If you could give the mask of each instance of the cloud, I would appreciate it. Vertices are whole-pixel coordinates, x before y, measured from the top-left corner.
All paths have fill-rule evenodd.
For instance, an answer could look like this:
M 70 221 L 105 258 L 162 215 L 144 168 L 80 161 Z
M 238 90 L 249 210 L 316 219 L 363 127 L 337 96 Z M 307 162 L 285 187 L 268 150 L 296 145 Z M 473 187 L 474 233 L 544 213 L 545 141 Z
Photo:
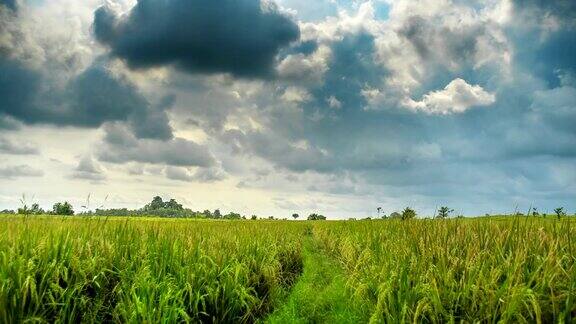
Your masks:
M 444 89 L 430 92 L 424 95 L 420 101 L 409 100 L 405 102 L 406 106 L 412 109 L 419 110 L 433 114 L 445 114 L 462 113 L 472 107 L 481 106 L 487 106 L 492 104 L 497 100 L 494 94 L 487 92 L 479 85 L 471 85 L 462 79 L 458 78 L 451 81 Z
M 327 153 L 305 141 L 297 142 L 289 140 L 270 130 L 258 130 L 243 131 L 236 130 L 225 132 L 221 137 L 229 143 L 234 143 L 240 151 L 244 154 L 257 156 L 273 162 L 277 165 L 290 170 L 298 172 L 310 170 L 325 172 L 332 170 L 337 166 L 330 163 L 331 160 Z
M 209 0 L 140 0 L 127 15 L 119 17 L 109 7 L 101 7 L 95 12 L 93 27 L 96 38 L 111 49 L 111 54 L 124 60 L 133 68 L 145 68 L 173 64 L 192 73 L 229 73 L 238 77 L 271 77 L 276 56 L 281 48 L 298 39 L 299 35 L 298 26 L 287 17 L 279 12 L 274 3 L 257 0 L 228 0 L 217 2 Z
M 5 115 L 9 116 L 15 119 L 26 120 L 30 114 L 36 113 L 36 94 L 40 92 L 41 78 L 40 74 L 28 68 L 21 63 L 12 59 L 0 56 L 0 116 Z
M 181 181 L 190 182 L 194 180 L 193 174 L 186 168 L 180 167 L 175 167 L 169 166 L 164 169 L 164 172 L 167 178 L 173 180 L 177 180 Z
M 0 137 L 0 153 L 19 155 L 35 155 L 39 154 L 39 150 L 36 144 L 24 141 L 13 141 L 9 139 L 4 137 Z
M 164 173 L 168 179 L 189 182 L 213 182 L 222 180 L 225 178 L 225 174 L 219 169 L 214 167 L 206 168 L 198 168 L 195 172 L 191 172 L 188 168 L 182 167 L 168 166 L 164 169 Z
M 119 121 L 128 123 L 137 137 L 144 138 L 169 139 L 173 136 L 166 111 L 175 101 L 162 99 L 157 103 L 152 103 L 147 100 L 132 81 L 127 78 L 121 69 L 108 62 L 106 57 L 90 57 L 92 52 L 86 39 L 81 36 L 82 31 L 77 29 L 81 23 L 57 25 L 53 17 L 41 15 L 40 12 L 28 7 L 17 15 L 1 13 L 0 21 L 0 127 L 5 128 L 11 125 L 6 121 L 15 120 L 27 124 L 46 124 L 87 128 L 97 128 L 106 122 Z M 59 8 L 57 3 L 45 10 L 53 10 Z M 76 17 L 70 21 L 75 21 L 80 18 Z
M 0 6 L 5 6 L 10 9 L 15 10 L 16 10 L 17 3 L 16 0 L 0 0 Z
M 170 139 L 173 135 L 164 107 L 160 106 L 156 107 L 149 103 L 129 81 L 119 76 L 112 75 L 111 71 L 102 66 L 95 65 L 89 68 L 72 81 L 69 86 L 67 96 L 64 100 L 69 102 L 69 107 L 67 111 L 57 113 L 50 121 L 55 124 L 59 124 L 90 127 L 98 127 L 106 122 L 119 121 L 126 121 L 129 125 L 137 138 Z
M 210 168 L 201 168 L 196 171 L 193 178 L 197 181 L 202 182 L 213 182 L 222 180 L 226 178 L 226 174 L 223 171 L 218 168 L 214 167 Z
M 89 155 L 84 155 L 80 160 L 72 175 L 72 178 L 79 179 L 84 179 L 98 182 L 106 179 L 106 176 L 105 176 L 101 166 Z
M 530 15 L 534 22 L 537 22 L 544 25 L 543 23 L 547 18 L 552 17 L 564 23 L 566 23 L 572 27 L 576 27 L 576 3 L 571 0 L 552 0 L 548 1 L 532 0 L 513 0 L 512 3 L 516 11 L 520 13 L 521 16 L 526 15 Z
M 15 179 L 21 177 L 40 177 L 44 175 L 44 172 L 41 170 L 23 164 L 19 165 L 0 167 L 0 178 L 9 179 Z
M 3 7 L 0 23 L 0 126 L 10 140 L 33 138 L 41 146 L 75 157 L 74 147 L 61 147 L 48 135 L 54 128 L 42 124 L 101 130 L 65 129 L 92 148 L 93 158 L 70 171 L 90 180 L 101 178 L 106 167 L 142 175 L 133 196 L 152 190 L 160 177 L 186 182 L 186 186 L 164 181 L 167 191 L 184 192 L 201 181 L 230 180 L 217 185 L 226 193 L 256 187 L 268 198 L 278 195 L 287 199 L 271 208 L 297 208 L 289 203 L 333 197 L 317 207 L 322 210 L 330 208 L 340 215 L 383 205 L 391 210 L 410 204 L 420 208 L 442 202 L 469 212 L 512 209 L 516 203 L 529 202 L 540 206 L 562 204 L 576 196 L 573 167 L 575 156 L 575 79 L 573 2 L 503 1 L 386 1 L 387 12 L 378 12 L 379 1 L 356 2 L 328 1 L 312 5 L 300 0 L 279 0 L 282 9 L 261 9 L 262 1 L 236 1 L 237 8 L 250 8 L 261 16 L 291 16 L 282 18 L 301 36 L 283 42 L 270 39 L 282 28 L 239 29 L 248 13 L 228 10 L 232 2 L 222 2 L 223 9 L 217 12 L 208 1 L 145 0 L 117 3 L 124 9 L 97 8 L 99 1 L 75 2 L 68 14 L 69 0 L 35 2 L 20 1 L 17 14 Z M 106 173 L 107 181 L 122 190 L 132 187 L 114 172 Z M 205 19 L 189 19 L 200 2 L 214 29 L 204 28 Z M 37 156 L 5 156 L 7 160 L 30 164 Z M 270 51 L 253 49 L 268 36 Z M 234 56 L 234 51 L 255 58 L 253 63 Z M 300 12 L 317 5 L 327 7 L 319 12 Z M 48 175 L 56 164 L 51 162 L 42 169 Z M 101 141 L 93 142 L 100 133 L 105 134 Z M 213 12 L 227 19 L 213 19 Z M 260 16 L 249 23 L 261 23 Z
M 98 158 L 103 161 L 115 163 L 137 162 L 155 164 L 162 164 L 178 166 L 192 166 L 209 167 L 215 164 L 215 159 L 207 147 L 189 140 L 181 138 L 173 138 L 169 140 L 147 139 L 139 139 L 125 127 L 119 124 L 109 124 L 104 127 L 106 134 L 102 146 L 97 149 Z
M 20 129 L 20 123 L 15 120 L 14 119 L 7 116 L 4 116 L 0 115 L 0 130 L 16 130 Z
M 92 128 L 97 128 L 106 122 L 117 121 L 123 121 L 128 123 L 136 136 L 140 138 L 171 139 L 173 135 L 165 109 L 170 107 L 163 104 L 153 105 L 125 78 L 115 75 L 103 65 L 95 64 L 67 82 L 65 89 L 49 89 L 54 85 L 40 73 L 24 66 L 18 62 L 10 60 L 4 60 L 0 59 L 0 113 L 12 118 L 28 124 L 46 124 Z

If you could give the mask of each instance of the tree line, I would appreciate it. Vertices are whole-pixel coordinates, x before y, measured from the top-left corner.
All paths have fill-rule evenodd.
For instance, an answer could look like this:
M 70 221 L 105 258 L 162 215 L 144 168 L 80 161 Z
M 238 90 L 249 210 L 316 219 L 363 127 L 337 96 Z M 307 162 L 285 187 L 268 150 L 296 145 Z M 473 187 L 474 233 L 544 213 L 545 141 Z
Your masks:
M 147 216 L 180 218 L 229 219 L 227 220 L 242 219 L 258 219 L 257 215 L 247 217 L 235 212 L 230 212 L 226 214 L 222 214 L 219 209 L 199 211 L 195 211 L 189 208 L 184 207 L 174 199 L 170 199 L 165 201 L 159 196 L 155 196 L 150 203 L 138 209 L 118 208 L 87 210 L 79 213 L 80 215 L 93 216 Z M 22 206 L 16 210 L 1 210 L 0 214 L 44 215 L 74 215 L 75 211 L 69 202 L 58 202 L 54 204 L 51 210 L 44 210 L 37 203 L 33 203 L 29 207 L 24 196 L 21 200 Z M 395 219 L 408 220 L 416 218 L 417 214 L 414 209 L 407 207 L 401 211 L 396 211 L 386 215 L 383 211 L 382 207 L 377 207 L 378 217 L 382 219 Z M 455 210 L 446 206 L 443 206 L 437 209 L 433 218 L 440 219 L 447 219 Z M 513 216 L 534 216 L 547 217 L 546 213 L 539 213 L 537 208 L 531 207 L 526 214 L 515 212 Z M 558 219 L 568 215 L 563 207 L 554 208 L 554 214 Z M 323 215 L 312 212 L 306 219 L 315 221 L 328 219 Z M 295 220 L 301 217 L 295 212 L 292 216 Z M 280 218 L 270 216 L 264 219 L 275 220 Z M 458 214 L 458 218 L 464 217 Z M 88 206 L 82 206 L 84 209 Z M 372 219 L 368 217 L 364 219 Z M 356 220 L 352 218 L 349 220 Z
M 255 215 L 247 217 L 235 212 L 231 212 L 224 214 L 218 209 L 213 210 L 196 211 L 185 207 L 174 199 L 170 199 L 165 201 L 159 196 L 155 196 L 150 202 L 141 208 L 137 209 L 119 208 L 97 208 L 94 210 L 84 210 L 77 215 L 92 216 L 148 216 L 172 218 L 196 218 L 233 220 L 246 219 L 254 220 L 260 218 Z M 28 205 L 24 196 L 21 200 L 22 206 L 15 211 L 7 209 L 0 211 L 0 214 L 42 215 L 61 215 L 68 216 L 76 214 L 71 204 L 67 201 L 54 204 L 52 210 L 44 210 L 36 203 Z M 325 216 L 314 213 L 308 216 L 307 220 L 326 220 Z M 263 219 L 275 220 L 279 219 L 272 216 Z M 291 216 L 295 219 L 299 218 L 298 213 Z M 81 206 L 85 208 L 88 206 Z

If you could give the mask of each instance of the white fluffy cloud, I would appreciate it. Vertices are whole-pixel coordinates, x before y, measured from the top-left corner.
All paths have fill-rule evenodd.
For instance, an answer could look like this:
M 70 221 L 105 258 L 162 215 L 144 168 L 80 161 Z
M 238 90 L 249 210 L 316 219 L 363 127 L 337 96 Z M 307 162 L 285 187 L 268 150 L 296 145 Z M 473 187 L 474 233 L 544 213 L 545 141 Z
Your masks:
M 409 99 L 404 102 L 405 106 L 412 109 L 422 111 L 433 114 L 445 114 L 462 113 L 472 107 L 481 106 L 487 106 L 493 104 L 496 100 L 495 94 L 487 92 L 480 85 L 471 85 L 462 79 L 458 78 L 451 81 L 444 89 L 430 92 L 424 95 L 420 101 L 416 101 Z

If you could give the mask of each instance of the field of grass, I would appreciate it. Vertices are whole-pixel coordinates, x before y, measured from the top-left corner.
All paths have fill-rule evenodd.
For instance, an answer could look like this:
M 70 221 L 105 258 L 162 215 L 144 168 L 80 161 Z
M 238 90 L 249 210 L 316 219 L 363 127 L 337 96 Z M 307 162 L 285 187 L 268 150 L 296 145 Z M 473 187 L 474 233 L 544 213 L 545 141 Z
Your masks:
M 189 322 L 345 323 L 448 322 L 570 322 L 576 319 L 576 255 L 574 217 L 558 220 L 527 217 L 440 220 L 304 221 L 213 221 L 142 218 L 22 217 L 0 215 L 0 322 Z

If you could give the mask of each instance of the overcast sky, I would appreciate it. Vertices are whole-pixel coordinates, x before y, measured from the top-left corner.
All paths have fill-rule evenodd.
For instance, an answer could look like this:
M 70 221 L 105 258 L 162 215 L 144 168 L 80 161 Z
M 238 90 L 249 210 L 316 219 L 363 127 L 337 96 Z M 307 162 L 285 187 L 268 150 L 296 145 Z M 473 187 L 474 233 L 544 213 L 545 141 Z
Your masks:
M 422 214 L 431 214 L 436 206 L 447 205 L 466 215 L 526 210 L 533 205 L 545 212 L 562 205 L 571 213 L 576 209 L 576 2 L 572 0 L 459 0 L 399 1 L 281 0 L 274 2 L 249 0 L 0 0 L 0 208 L 18 208 L 22 195 L 48 209 L 56 201 L 70 200 L 78 211 L 91 193 L 90 207 L 140 207 L 155 195 L 176 199 L 194 210 L 214 209 L 277 217 L 318 212 L 333 218 L 374 216 L 379 205 L 387 213 L 410 205 Z

